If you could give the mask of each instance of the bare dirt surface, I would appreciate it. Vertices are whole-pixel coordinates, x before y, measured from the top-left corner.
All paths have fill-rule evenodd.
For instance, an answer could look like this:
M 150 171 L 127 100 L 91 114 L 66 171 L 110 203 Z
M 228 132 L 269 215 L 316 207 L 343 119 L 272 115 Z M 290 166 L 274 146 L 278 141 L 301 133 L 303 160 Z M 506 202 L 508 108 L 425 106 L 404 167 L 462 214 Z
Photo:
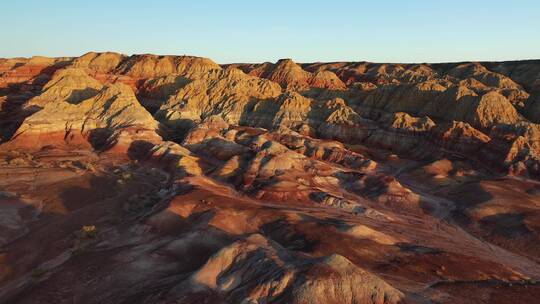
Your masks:
M 296 64 L 290 60 L 261 64 L 219 66 L 209 59 L 194 57 L 91 53 L 75 58 L 0 59 L 0 303 L 535 303 L 540 295 L 540 209 L 539 156 L 537 115 L 540 67 L 538 61 L 423 65 L 374 64 L 366 63 Z

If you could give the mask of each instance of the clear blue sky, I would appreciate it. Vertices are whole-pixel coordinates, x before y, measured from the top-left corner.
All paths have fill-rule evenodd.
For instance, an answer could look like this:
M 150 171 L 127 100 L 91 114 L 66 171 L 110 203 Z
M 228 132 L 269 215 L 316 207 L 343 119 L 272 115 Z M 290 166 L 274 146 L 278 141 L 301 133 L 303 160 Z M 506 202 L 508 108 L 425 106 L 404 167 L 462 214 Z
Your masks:
M 90 51 L 115 51 L 124 53 L 187 54 L 209 57 L 220 63 L 274 61 L 280 58 L 292 58 L 299 62 L 325 61 L 430 62 L 472 60 L 503 60 L 540 58 L 540 0 L 467 0 L 394 0 L 360 1 L 348 0 L 309 1 L 281 0 L 263 1 L 253 0 L 245 1 L 223 0 L 173 1 L 57 0 L 8 0 L 2 2 L 0 25 L 0 57 L 43 55 L 48 56 L 75 56 Z

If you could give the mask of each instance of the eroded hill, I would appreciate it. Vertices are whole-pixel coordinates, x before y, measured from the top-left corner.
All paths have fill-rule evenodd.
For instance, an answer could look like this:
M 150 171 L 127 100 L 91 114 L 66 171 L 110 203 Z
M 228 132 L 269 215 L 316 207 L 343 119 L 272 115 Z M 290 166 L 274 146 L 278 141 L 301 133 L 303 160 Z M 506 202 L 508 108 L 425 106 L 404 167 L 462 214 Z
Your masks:
M 299 64 L 287 58 L 274 63 L 220 65 L 209 59 L 189 56 L 125 55 L 110 52 L 86 54 L 76 58 L 30 58 L 0 59 L 0 246 L 0 302 L 15 303 L 482 303 L 534 302 L 540 294 L 540 187 L 540 61 L 443 63 L 439 64 L 316 63 Z

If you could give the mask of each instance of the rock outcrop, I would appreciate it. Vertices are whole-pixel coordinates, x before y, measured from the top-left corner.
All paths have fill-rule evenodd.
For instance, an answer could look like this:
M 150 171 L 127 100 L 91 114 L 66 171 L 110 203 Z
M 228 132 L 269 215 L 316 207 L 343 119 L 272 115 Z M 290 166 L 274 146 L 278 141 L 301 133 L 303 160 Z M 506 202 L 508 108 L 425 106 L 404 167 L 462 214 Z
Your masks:
M 540 273 L 540 186 L 540 61 L 427 64 L 401 64 L 358 62 L 309 63 L 299 64 L 287 59 L 275 63 L 219 65 L 209 59 L 190 56 L 125 55 L 113 52 L 89 53 L 77 58 L 0 58 L 0 302 L 5 303 L 284 303 L 499 303 L 514 302 L 533 303 L 538 300 Z
M 220 115 L 228 122 L 237 124 L 244 119 L 244 117 L 255 102 L 269 99 L 277 97 L 281 92 L 281 88 L 276 83 L 266 80 L 244 74 L 242 71 L 235 69 L 227 69 L 225 70 L 213 70 L 208 73 L 201 76 L 180 89 L 168 99 L 167 103 L 162 106 L 156 114 L 157 119 L 165 121 L 169 125 L 174 127 L 183 122 L 190 121 L 198 122 L 209 116 L 216 115 Z
M 35 108 L 39 109 L 44 107 L 47 103 L 66 102 L 76 104 L 97 94 L 102 89 L 103 85 L 95 79 L 89 76 L 87 73 L 80 69 L 70 68 L 58 70 L 49 82 L 43 86 L 42 93 L 28 101 L 25 105 L 26 108 Z
M 189 283 L 177 287 L 172 298 L 196 296 L 223 300 L 240 303 L 259 302 L 272 302 L 279 301 L 298 304 L 322 302 L 327 303 L 357 303 L 360 298 L 362 302 L 375 304 L 392 303 L 399 303 L 403 296 L 400 292 L 376 276 L 358 267 L 342 256 L 336 255 L 315 259 L 306 259 L 289 252 L 278 244 L 268 240 L 260 235 L 253 235 L 244 240 L 236 242 L 222 249 L 209 259 L 205 265 L 191 276 Z M 276 270 L 276 264 L 281 266 Z
M 266 63 L 260 66 L 241 66 L 239 67 L 251 75 L 268 79 L 275 82 L 279 83 L 283 88 L 297 90 L 308 90 L 311 88 L 321 88 L 335 90 L 342 90 L 347 89 L 345 85 L 332 71 L 318 71 L 314 73 L 311 73 L 302 69 L 302 67 L 290 59 L 281 59 L 275 64 Z
M 114 146 L 121 150 L 127 150 L 131 141 L 138 140 L 160 141 L 161 137 L 156 132 L 159 128 L 159 124 L 138 102 L 133 92 L 128 86 L 121 84 L 112 84 L 104 87 L 94 96 L 73 104 L 69 97 L 64 100 L 60 99 L 44 104 L 42 109 L 26 118 L 13 137 L 13 139 L 9 144 L 17 147 L 38 148 L 57 143 L 64 143 L 80 145 L 91 144 L 96 150 Z M 44 99 L 49 98 L 55 90 L 55 83 L 44 92 Z
M 75 68 L 86 69 L 87 71 L 96 75 L 113 73 L 114 71 L 123 60 L 127 57 L 119 53 L 111 52 L 98 53 L 94 52 L 90 52 L 80 57 L 76 58 L 71 65 Z
M 199 75 L 214 69 L 220 69 L 220 66 L 209 59 L 200 57 L 186 56 L 158 56 L 149 54 L 147 55 L 134 55 L 121 62 L 117 68 L 117 73 L 123 75 L 130 76 L 136 78 L 151 78 L 163 76 L 167 76 L 173 74 L 178 74 L 186 76 L 195 75 Z

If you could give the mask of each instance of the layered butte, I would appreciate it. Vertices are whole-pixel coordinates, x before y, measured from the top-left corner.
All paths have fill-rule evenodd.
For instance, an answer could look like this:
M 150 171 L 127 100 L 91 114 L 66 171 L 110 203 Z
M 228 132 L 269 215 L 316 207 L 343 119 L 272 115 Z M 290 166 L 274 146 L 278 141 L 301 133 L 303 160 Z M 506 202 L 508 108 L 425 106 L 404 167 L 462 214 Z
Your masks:
M 387 64 L 363 62 L 297 63 L 287 58 L 274 63 L 220 65 L 209 59 L 191 56 L 125 55 L 111 52 L 89 53 L 80 57 L 0 59 L 0 259 L 0 302 L 13 303 L 480 303 L 534 302 L 540 294 L 540 187 L 540 61 L 476 62 L 429 64 Z

